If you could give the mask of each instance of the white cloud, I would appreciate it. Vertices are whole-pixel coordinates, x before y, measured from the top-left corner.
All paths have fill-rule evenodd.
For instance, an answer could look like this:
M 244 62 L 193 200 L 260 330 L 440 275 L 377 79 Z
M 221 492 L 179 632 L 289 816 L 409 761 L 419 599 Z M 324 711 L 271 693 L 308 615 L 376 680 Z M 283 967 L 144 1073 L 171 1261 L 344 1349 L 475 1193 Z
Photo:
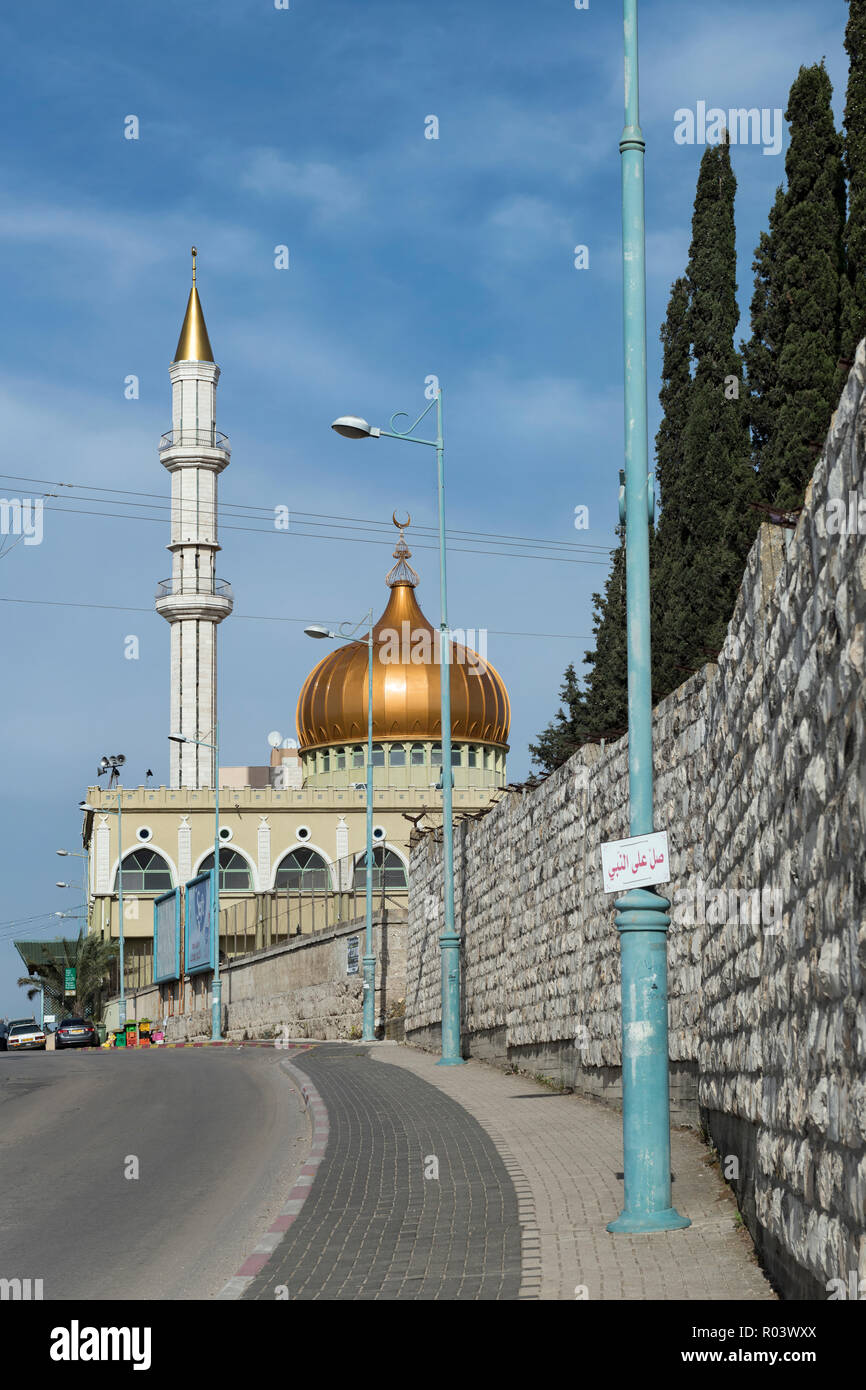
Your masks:
M 265 197 L 276 195 L 308 203 L 316 216 L 325 221 L 336 220 L 358 212 L 364 201 L 362 186 L 353 175 L 347 174 L 332 164 L 314 161 L 296 162 L 284 158 L 273 148 L 263 148 L 252 152 L 246 167 L 240 176 L 240 186 Z

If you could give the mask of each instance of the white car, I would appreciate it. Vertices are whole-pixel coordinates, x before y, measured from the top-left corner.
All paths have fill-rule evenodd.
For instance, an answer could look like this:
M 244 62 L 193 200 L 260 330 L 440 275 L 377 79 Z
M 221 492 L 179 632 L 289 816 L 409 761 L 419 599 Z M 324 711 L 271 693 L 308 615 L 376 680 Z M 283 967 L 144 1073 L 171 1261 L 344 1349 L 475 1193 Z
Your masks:
M 15 1022 L 10 1025 L 7 1040 L 7 1050 L 11 1051 L 40 1049 L 44 1051 L 46 1044 L 46 1037 L 44 1031 L 33 1021 L 26 1022 Z

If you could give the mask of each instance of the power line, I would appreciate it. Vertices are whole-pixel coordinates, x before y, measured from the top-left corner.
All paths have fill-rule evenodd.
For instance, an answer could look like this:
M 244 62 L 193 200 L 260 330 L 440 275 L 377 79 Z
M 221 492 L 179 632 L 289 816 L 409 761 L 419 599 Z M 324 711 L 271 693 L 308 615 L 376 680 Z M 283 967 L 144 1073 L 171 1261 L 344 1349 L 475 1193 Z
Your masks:
M 156 610 L 148 608 L 65 601 L 28 599 L 0 596 L 0 602 L 42 606 L 55 606 L 126 612 L 151 613 Z M 489 634 L 516 637 L 560 638 L 578 641 L 591 641 L 591 637 L 579 634 L 523 632 L 485 629 Z M 266 615 L 233 614 L 233 618 L 249 620 L 310 624 L 310 617 L 300 618 Z M 336 624 L 339 619 L 328 619 Z M 318 620 L 322 621 L 321 615 Z
M 608 555 L 611 548 L 607 546 L 450 528 L 447 534 L 452 537 L 473 541 L 478 545 L 499 546 L 498 550 L 476 550 L 472 548 L 452 547 L 462 553 L 515 555 L 520 558 L 566 558 L 568 554 Z M 162 516 L 142 518 L 119 512 L 108 513 L 84 511 L 63 506 L 45 509 L 128 519 L 171 520 L 173 503 L 162 494 L 73 483 L 58 482 L 21 475 L 0 475 L 4 479 L 19 482 L 37 483 L 112 496 L 76 497 L 70 496 L 70 500 L 96 502 L 114 507 L 113 496 L 129 499 L 140 497 L 157 499 L 152 503 L 127 500 L 126 504 L 144 510 L 161 512 Z M 336 514 L 321 514 L 289 509 L 289 514 L 305 518 L 303 525 L 332 530 L 327 539 L 349 539 L 357 541 L 361 538 L 332 535 L 334 523 L 339 531 L 352 530 L 362 527 L 386 537 L 391 534 L 387 523 L 363 518 L 346 517 Z M 274 509 L 251 504 L 223 502 L 216 509 L 239 519 L 258 520 L 273 515 Z M 515 546 L 529 546 L 553 553 L 530 556 L 518 555 Z M 437 533 L 435 528 L 417 525 L 413 529 L 416 534 L 434 537 Z M 232 527 L 227 522 L 225 529 L 276 531 L 275 527 L 259 528 Z M 201 502 L 196 508 L 206 515 L 214 510 Z M 286 531 L 282 534 L 294 534 L 316 539 L 309 532 Z M 63 500 L 59 494 L 44 492 L 42 496 Z M 417 549 L 433 549 L 437 547 L 420 545 Z M 563 556 L 555 556 L 556 551 L 565 552 Z M 600 558 L 591 563 L 605 563 Z

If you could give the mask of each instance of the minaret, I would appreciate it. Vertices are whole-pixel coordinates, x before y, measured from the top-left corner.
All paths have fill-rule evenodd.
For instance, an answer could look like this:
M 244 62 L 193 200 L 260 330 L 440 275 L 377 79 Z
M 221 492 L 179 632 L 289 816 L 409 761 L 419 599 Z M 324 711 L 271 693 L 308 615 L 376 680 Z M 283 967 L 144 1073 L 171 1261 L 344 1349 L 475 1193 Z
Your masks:
M 171 625 L 171 711 L 169 732 L 213 743 L 217 716 L 217 626 L 233 609 L 231 585 L 215 577 L 216 554 L 220 549 L 217 538 L 217 478 L 230 461 L 229 441 L 215 430 L 215 395 L 220 369 L 215 365 L 196 285 L 196 247 L 192 248 L 192 286 L 175 356 L 169 368 L 172 391 L 172 430 L 160 439 L 160 459 L 171 475 L 171 577 L 159 583 L 155 608 Z M 171 742 L 170 787 L 198 788 L 214 786 L 214 759 L 212 749 Z

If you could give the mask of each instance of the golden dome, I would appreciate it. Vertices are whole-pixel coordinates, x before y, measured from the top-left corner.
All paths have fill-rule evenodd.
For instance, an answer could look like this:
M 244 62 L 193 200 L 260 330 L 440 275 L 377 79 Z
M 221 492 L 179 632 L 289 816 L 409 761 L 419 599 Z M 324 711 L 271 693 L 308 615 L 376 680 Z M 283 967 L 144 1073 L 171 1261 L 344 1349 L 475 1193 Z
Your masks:
M 388 604 L 374 628 L 373 736 L 376 741 L 441 739 L 440 662 L 428 659 L 440 637 L 421 611 L 414 592 L 418 577 L 407 562 L 410 554 L 402 533 L 394 554 L 397 562 L 386 579 L 392 591 Z M 326 746 L 363 743 L 367 736 L 368 652 L 366 635 L 359 632 L 357 641 L 336 646 L 309 674 L 299 696 L 296 719 L 300 747 L 303 752 Z M 469 649 L 452 641 L 451 680 L 452 739 L 507 748 L 511 706 L 504 682 L 492 666 Z

